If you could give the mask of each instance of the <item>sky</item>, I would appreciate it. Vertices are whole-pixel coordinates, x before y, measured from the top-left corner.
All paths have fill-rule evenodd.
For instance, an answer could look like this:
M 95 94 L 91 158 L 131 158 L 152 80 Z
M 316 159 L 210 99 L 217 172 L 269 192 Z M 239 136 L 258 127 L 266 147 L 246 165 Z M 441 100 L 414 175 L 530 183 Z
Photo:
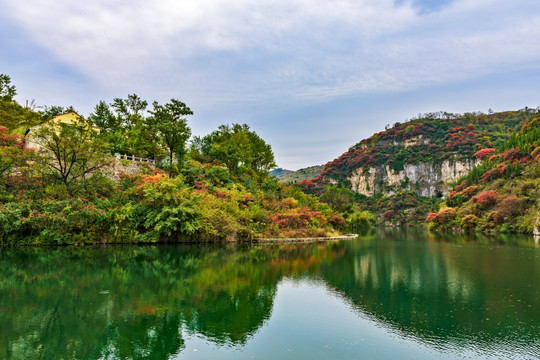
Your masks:
M 167 102 L 172 98 L 185 102 L 195 113 L 187 119 L 194 135 L 205 135 L 223 124 L 246 123 L 273 147 L 278 167 L 294 170 L 331 161 L 353 145 L 392 124 L 432 111 L 464 112 L 513 110 L 540 106 L 540 2 L 536 0 L 343 0 L 103 0 L 83 1 L 61 0 L 0 0 L 0 73 L 8 74 L 18 91 L 17 100 L 21 103 L 34 100 L 37 105 L 73 106 L 83 116 L 87 116 L 101 99 L 108 102 L 134 93 L 149 101 Z

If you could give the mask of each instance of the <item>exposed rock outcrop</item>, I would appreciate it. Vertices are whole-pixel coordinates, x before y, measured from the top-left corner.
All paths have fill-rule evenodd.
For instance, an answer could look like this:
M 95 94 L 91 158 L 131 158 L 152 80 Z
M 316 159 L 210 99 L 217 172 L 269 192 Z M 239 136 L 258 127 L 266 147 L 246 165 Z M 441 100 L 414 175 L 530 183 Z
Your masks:
M 446 196 L 450 190 L 450 186 L 445 183 L 453 181 L 465 175 L 478 163 L 475 159 L 463 160 L 450 159 L 439 163 L 429 163 L 405 164 L 403 170 L 399 171 L 395 171 L 387 165 L 382 165 L 377 167 L 361 168 L 354 170 L 348 180 L 350 181 L 352 190 L 358 193 L 371 196 L 379 190 L 388 195 L 392 194 L 399 190 L 405 189 L 410 190 L 415 190 L 420 195 L 429 197 L 438 196 Z

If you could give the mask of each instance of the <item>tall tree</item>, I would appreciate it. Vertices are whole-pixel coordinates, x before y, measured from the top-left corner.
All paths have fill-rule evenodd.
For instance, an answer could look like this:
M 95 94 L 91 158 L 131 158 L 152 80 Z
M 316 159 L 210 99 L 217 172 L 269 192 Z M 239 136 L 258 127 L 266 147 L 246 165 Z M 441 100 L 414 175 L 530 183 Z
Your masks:
M 105 101 L 101 101 L 94 107 L 94 111 L 88 116 L 88 119 L 92 124 L 101 128 L 100 136 L 104 138 L 109 144 L 111 153 L 114 154 L 118 153 L 123 154 L 127 153 L 127 138 L 126 130 L 122 125 L 121 120 L 113 114 L 109 105 Z
M 232 172 L 237 172 L 241 166 L 254 170 L 260 173 L 264 173 L 276 166 L 273 152 L 270 145 L 258 136 L 255 132 L 251 131 L 248 125 L 233 124 L 232 126 L 226 125 L 222 125 L 215 131 L 203 138 L 199 148 L 202 154 L 209 157 L 213 160 L 217 160 L 225 164 Z
M 124 128 L 129 129 L 137 122 L 144 118 L 144 113 L 148 105 L 147 101 L 141 99 L 138 95 L 134 94 L 129 94 L 127 99 L 115 98 L 111 105 L 115 112 L 117 117 Z
M 16 89 L 14 85 L 11 85 L 11 79 L 8 75 L 4 74 L 0 74 L 0 100 L 3 101 L 14 101 L 14 96 L 17 94 Z
M 45 175 L 55 181 L 63 184 L 68 194 L 72 196 L 85 187 L 92 175 L 100 170 L 108 164 L 107 159 L 103 150 L 106 146 L 103 140 L 93 128 L 83 119 L 79 118 L 76 124 L 56 123 L 52 121 L 45 124 L 36 132 L 37 141 L 42 145 L 37 151 L 42 155 L 41 159 Z
M 163 145 L 167 147 L 169 160 L 172 169 L 173 157 L 176 155 L 179 165 L 181 166 L 183 158 L 186 153 L 186 145 L 187 141 L 191 135 L 191 131 L 187 124 L 187 120 L 185 116 L 194 114 L 185 103 L 175 99 L 171 99 L 170 103 L 164 105 L 160 105 L 156 102 L 153 103 L 153 111 L 149 111 L 153 116 L 155 125 L 159 133 L 160 141 Z M 172 170 L 170 170 L 170 175 L 172 175 Z

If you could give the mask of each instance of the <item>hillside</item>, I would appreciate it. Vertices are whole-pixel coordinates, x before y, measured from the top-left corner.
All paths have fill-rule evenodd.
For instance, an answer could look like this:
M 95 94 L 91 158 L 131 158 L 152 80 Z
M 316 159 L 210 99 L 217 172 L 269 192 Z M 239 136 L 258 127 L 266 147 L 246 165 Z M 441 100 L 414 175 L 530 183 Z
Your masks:
M 359 195 L 356 200 L 361 209 L 375 212 L 380 222 L 396 225 L 406 223 L 423 222 L 428 212 L 437 210 L 440 199 L 450 193 L 452 183 L 464 176 L 480 162 L 474 155 L 479 149 L 502 147 L 514 132 L 515 134 L 536 110 L 526 108 L 519 111 L 511 111 L 488 114 L 477 113 L 453 114 L 443 112 L 427 114 L 403 123 L 398 123 L 354 145 L 346 152 L 334 160 L 326 164 L 320 176 L 299 182 L 299 186 L 306 192 L 320 195 L 325 193 L 330 184 L 342 186 Z
M 481 149 L 474 155 L 483 161 L 467 175 L 458 181 L 438 212 L 430 213 L 428 219 L 431 228 L 477 230 L 488 232 L 522 232 L 529 233 L 538 232 L 540 207 L 540 113 L 525 123 L 520 131 L 512 135 L 508 141 L 497 149 L 489 148 Z
M 294 172 L 293 170 L 289 170 L 281 168 L 278 168 L 271 170 L 270 173 L 271 176 L 275 176 L 278 180 L 279 182 L 279 179 Z
M 286 184 L 293 184 L 303 180 L 310 179 L 318 176 L 322 173 L 323 165 L 318 165 L 300 169 L 296 171 L 293 171 L 278 178 L 278 182 Z

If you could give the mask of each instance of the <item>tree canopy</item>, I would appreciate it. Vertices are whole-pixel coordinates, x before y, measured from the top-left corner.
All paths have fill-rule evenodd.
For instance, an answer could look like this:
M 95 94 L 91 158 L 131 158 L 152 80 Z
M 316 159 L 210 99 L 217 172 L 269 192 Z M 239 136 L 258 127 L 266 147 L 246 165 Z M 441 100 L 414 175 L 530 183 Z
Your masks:
M 265 173 L 276 166 L 273 152 L 270 145 L 268 144 L 253 131 L 252 132 L 247 124 L 234 124 L 232 125 L 222 125 L 215 131 L 201 139 L 197 137 L 192 143 L 192 151 L 200 154 L 212 161 L 218 161 L 224 164 L 233 172 L 238 172 L 241 167 L 243 167 L 254 170 L 260 173 Z

